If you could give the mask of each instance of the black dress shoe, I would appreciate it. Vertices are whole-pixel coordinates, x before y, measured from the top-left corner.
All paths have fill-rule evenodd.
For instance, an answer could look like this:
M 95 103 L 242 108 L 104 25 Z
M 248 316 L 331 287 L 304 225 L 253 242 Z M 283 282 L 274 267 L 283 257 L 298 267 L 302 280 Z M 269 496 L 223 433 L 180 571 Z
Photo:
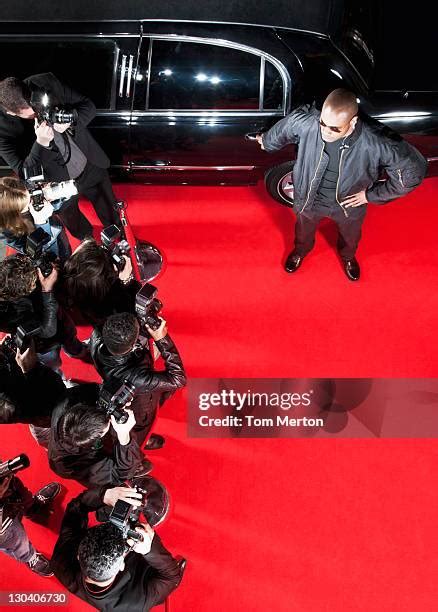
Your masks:
M 156 450 L 162 448 L 164 445 L 165 441 L 164 437 L 158 434 L 151 434 L 145 446 L 144 445 L 144 450 Z
M 356 258 L 350 259 L 352 260 L 343 261 L 344 269 L 347 276 L 349 280 L 354 281 L 358 281 L 360 277 L 360 268 Z
M 294 252 L 291 252 L 287 258 L 285 264 L 284 269 L 285 267 L 286 272 L 291 273 L 295 272 L 300 266 L 303 260 L 303 257 L 299 255 Z

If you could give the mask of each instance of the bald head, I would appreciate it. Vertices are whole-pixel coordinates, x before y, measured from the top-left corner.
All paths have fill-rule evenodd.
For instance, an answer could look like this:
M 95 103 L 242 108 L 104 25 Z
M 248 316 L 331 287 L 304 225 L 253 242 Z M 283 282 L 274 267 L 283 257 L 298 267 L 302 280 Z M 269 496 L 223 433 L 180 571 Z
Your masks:
M 358 105 L 355 93 L 344 89 L 336 89 L 329 94 L 325 100 L 322 108 L 320 124 L 321 124 L 321 134 L 323 139 L 327 142 L 332 142 L 341 138 L 344 138 L 354 130 L 357 121 Z
M 325 100 L 323 107 L 329 107 L 334 112 L 341 113 L 345 113 L 352 117 L 358 113 L 358 104 L 356 98 L 356 96 L 353 92 L 340 88 L 332 91 Z

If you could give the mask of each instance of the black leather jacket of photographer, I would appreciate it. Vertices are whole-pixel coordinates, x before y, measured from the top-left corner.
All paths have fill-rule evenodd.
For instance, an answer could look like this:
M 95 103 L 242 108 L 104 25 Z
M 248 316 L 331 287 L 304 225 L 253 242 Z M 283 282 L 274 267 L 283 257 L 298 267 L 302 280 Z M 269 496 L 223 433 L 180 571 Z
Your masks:
M 0 403 L 6 402 L 10 409 L 0 410 L 0 424 L 29 423 L 39 427 L 50 427 L 52 412 L 66 396 L 67 390 L 60 376 L 50 368 L 38 362 L 29 372 L 23 373 L 11 355 L 4 358 L 0 348 Z
M 423 156 L 411 145 L 382 124 L 368 117 L 359 118 L 354 131 L 340 142 L 341 151 L 339 165 L 339 174 L 336 192 L 336 199 L 338 204 L 347 197 L 365 189 L 368 202 L 382 204 L 407 194 L 420 184 L 426 173 L 427 163 Z M 266 151 L 276 151 L 289 144 L 298 144 L 297 158 L 293 170 L 294 194 L 294 211 L 299 214 L 312 206 L 328 163 L 328 156 L 324 149 L 319 120 L 321 113 L 314 108 L 304 106 L 297 109 L 274 125 L 267 133 L 263 134 L 263 145 Z M 380 180 L 383 169 L 388 177 L 384 181 Z M 348 218 L 348 209 L 342 208 L 345 214 Z
M 18 477 L 14 476 L 11 480 L 8 488 L 4 495 L 0 500 L 0 513 L 1 517 L 0 528 L 0 535 L 2 535 L 8 528 L 14 518 L 22 519 L 23 515 L 28 515 L 32 512 L 34 504 L 34 499 L 33 494 L 29 491 Z
M 130 442 L 126 445 L 121 445 L 111 431 L 96 444 L 85 448 L 79 448 L 71 443 L 68 439 L 61 438 L 58 425 L 61 417 L 67 410 L 73 410 L 76 403 L 84 403 L 90 406 L 95 406 L 98 400 L 99 386 L 95 383 L 78 385 L 67 391 L 67 399 L 56 408 L 52 415 L 51 430 L 48 452 L 49 456 L 49 465 L 55 473 L 65 478 L 75 479 L 85 486 L 117 485 L 132 477 L 143 459 L 143 454 L 134 436 L 131 435 Z
M 91 592 L 85 587 L 77 557 L 79 545 L 85 534 L 88 527 L 88 514 L 102 506 L 102 490 L 95 489 L 84 492 L 68 504 L 62 523 L 59 537 L 52 554 L 51 565 L 56 577 L 68 590 L 88 603 L 96 609 L 106 612 L 146 612 L 163 601 L 178 585 L 180 578 L 180 571 L 176 561 L 163 545 L 157 533 L 154 536 L 150 552 L 143 556 L 132 551 L 125 556 L 125 569 L 119 573 L 111 586 L 98 593 Z
M 135 398 L 131 406 L 137 419 L 135 428 L 139 442 L 141 443 L 152 425 L 157 410 L 171 394 L 186 385 L 186 377 L 181 358 L 175 345 L 169 335 L 155 343 L 165 363 L 165 371 L 154 371 L 150 353 L 145 349 L 118 356 L 110 354 L 106 348 L 98 330 L 94 329 L 90 342 L 90 352 L 96 368 L 104 380 L 118 380 L 122 383 L 126 379 L 136 388 Z
M 15 334 L 17 327 L 28 323 L 40 328 L 37 338 L 47 340 L 41 343 L 45 346 L 53 339 L 57 332 L 57 321 L 58 305 L 54 292 L 44 292 L 37 290 L 30 295 L 9 301 L 0 301 L 0 331 L 8 333 Z M 37 346 L 38 352 L 44 352 L 43 347 Z

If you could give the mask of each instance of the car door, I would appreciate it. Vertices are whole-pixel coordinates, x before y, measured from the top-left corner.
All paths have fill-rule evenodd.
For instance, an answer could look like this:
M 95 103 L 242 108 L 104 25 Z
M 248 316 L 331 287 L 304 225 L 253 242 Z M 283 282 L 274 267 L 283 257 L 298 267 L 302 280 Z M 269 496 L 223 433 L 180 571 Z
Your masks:
M 129 139 L 130 119 L 133 91 L 133 79 L 135 74 L 140 40 L 137 25 L 132 32 L 125 25 L 126 31 L 114 35 L 109 28 L 106 33 L 104 24 L 99 31 L 87 24 L 50 24 L 50 28 L 44 24 L 31 24 L 29 32 L 25 34 L 20 30 L 23 26 L 10 27 L 7 36 L 0 32 L 0 55 L 4 60 L 0 69 L 0 79 L 10 76 L 22 78 L 38 73 L 51 72 L 63 82 L 91 99 L 97 107 L 96 117 L 89 126 L 91 131 L 110 158 L 112 168 L 116 170 L 129 168 Z M 0 171 L 4 174 L 10 171 L 0 158 Z
M 280 62 L 258 50 L 240 44 L 197 37 L 170 35 L 152 35 L 143 39 L 135 85 L 136 89 L 132 119 L 131 148 L 131 173 L 138 180 L 149 182 L 252 182 L 258 168 L 267 164 L 261 150 L 245 137 L 247 133 L 262 131 L 284 116 L 289 88 L 289 75 Z

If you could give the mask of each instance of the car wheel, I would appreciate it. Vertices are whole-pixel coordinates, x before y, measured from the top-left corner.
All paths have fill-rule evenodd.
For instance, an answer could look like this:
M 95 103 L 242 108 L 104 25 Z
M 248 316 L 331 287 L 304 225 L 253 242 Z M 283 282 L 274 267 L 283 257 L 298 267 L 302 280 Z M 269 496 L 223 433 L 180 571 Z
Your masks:
M 278 166 L 272 168 L 265 174 L 265 185 L 268 192 L 275 200 L 286 206 L 291 207 L 293 206 L 294 196 L 294 189 L 292 171 L 294 162 L 287 162 Z

